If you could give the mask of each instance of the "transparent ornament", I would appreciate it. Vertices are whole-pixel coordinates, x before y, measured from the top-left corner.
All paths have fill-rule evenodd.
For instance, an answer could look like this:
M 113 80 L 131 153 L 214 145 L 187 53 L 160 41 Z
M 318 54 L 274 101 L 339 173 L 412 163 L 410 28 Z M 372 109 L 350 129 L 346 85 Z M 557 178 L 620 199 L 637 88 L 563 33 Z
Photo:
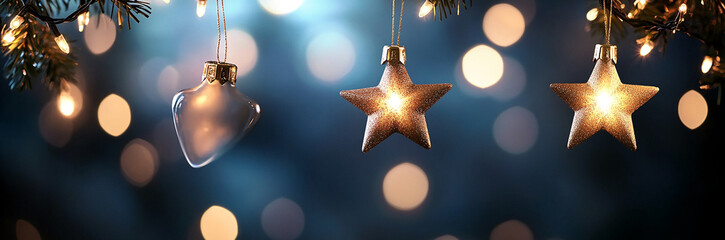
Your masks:
M 236 66 L 233 64 L 210 61 L 205 63 L 204 71 L 201 84 L 194 88 L 183 90 L 176 94 L 172 102 L 172 108 L 176 132 L 184 154 L 189 164 L 195 168 L 203 167 L 218 158 L 245 135 L 259 119 L 260 107 L 254 100 L 248 97 L 235 88 L 236 76 Z

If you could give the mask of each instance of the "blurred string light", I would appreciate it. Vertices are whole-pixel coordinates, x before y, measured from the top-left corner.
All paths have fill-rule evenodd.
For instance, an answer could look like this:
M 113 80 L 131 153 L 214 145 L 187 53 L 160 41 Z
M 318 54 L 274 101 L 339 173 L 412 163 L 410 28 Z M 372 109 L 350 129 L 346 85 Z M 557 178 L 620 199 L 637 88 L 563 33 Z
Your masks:
M 354 46 L 350 39 L 344 35 L 337 32 L 328 32 L 316 36 L 307 46 L 306 54 L 307 66 L 313 76 L 324 82 L 329 83 L 337 82 L 350 72 L 354 66 L 356 54 Z
M 217 205 L 213 205 L 205 211 L 200 220 L 200 227 L 202 235 L 206 240 L 227 240 L 236 239 L 238 235 L 238 224 L 235 215 L 230 211 L 223 207 Z
M 131 111 L 129 106 L 125 99 L 115 94 L 111 94 L 104 98 L 98 107 L 98 118 L 100 126 L 110 135 L 116 137 L 124 133 L 130 124 L 131 120 Z
M 302 209 L 292 200 L 285 198 L 279 198 L 269 203 L 264 209 L 261 216 L 261 223 L 264 231 L 270 239 L 277 240 L 289 240 L 298 238 L 303 231 L 305 223 L 305 218 Z
M 128 143 L 124 148 L 121 155 L 120 162 L 122 172 L 126 179 L 132 184 L 138 187 L 142 187 L 148 184 L 152 179 L 158 169 L 159 163 L 158 154 L 154 146 L 145 140 L 137 138 Z
M 648 0 L 635 0 L 635 3 L 634 3 L 637 8 L 637 9 L 641 10 L 645 10 L 644 9 L 646 6 L 648 2 Z
M 16 239 L 19 240 L 40 240 L 42 239 L 40 234 L 36 227 L 34 225 L 27 221 L 22 219 L 18 219 L 16 223 L 15 231 L 16 233 Z
M 512 154 L 521 154 L 528 151 L 536 142 L 538 134 L 538 126 L 537 121 L 533 113 L 526 109 L 521 107 L 512 107 L 500 114 L 496 119 L 493 126 L 493 134 L 495 142 L 504 150 Z
M 88 48 L 93 54 L 98 55 L 104 53 L 110 49 L 113 45 L 115 41 L 116 37 L 116 26 L 113 21 L 110 17 L 104 14 L 99 14 L 98 17 L 94 17 L 84 33 L 84 39 L 85 43 Z
M 491 240 L 535 240 L 532 232 L 528 226 L 522 222 L 518 220 L 508 220 L 498 225 L 493 229 L 489 238 Z
M 14 30 L 21 26 L 24 22 L 24 18 L 22 16 L 18 15 L 15 15 L 10 22 L 9 26 L 9 30 Z
M 702 63 L 701 68 L 702 73 L 706 73 L 709 72 L 713 65 L 713 61 L 712 57 L 708 56 L 705 56 Z
M 467 81 L 476 87 L 481 88 L 487 88 L 497 83 L 503 75 L 504 67 L 503 59 L 499 53 L 491 47 L 484 45 L 477 45 L 466 52 L 462 60 L 462 71 L 464 76 Z
M 649 54 L 653 48 L 653 42 L 646 38 L 645 38 L 643 43 L 640 49 L 639 53 L 641 56 L 645 56 Z
M 77 17 L 77 21 L 79 32 L 83 32 L 84 28 L 89 24 L 90 20 L 90 14 L 87 10 L 87 12 L 81 14 Z
M 303 4 L 304 0 L 258 0 L 259 4 L 268 12 L 275 15 L 285 15 L 295 11 Z
M 383 182 L 383 191 L 386 201 L 395 208 L 401 210 L 411 210 L 417 208 L 426 198 L 429 188 L 429 184 L 428 179 L 424 171 L 418 166 L 408 162 L 404 162 L 394 167 L 385 175 Z
M 61 51 L 67 54 L 70 52 L 70 47 L 65 38 L 64 39 L 64 35 L 61 34 L 57 36 L 54 39 L 58 46 Z
M 207 3 L 207 0 L 197 0 L 197 4 L 196 13 L 199 18 L 203 17 L 205 15 Z
M 515 7 L 509 4 L 501 3 L 493 6 L 487 11 L 483 19 L 483 30 L 486 36 L 495 44 L 502 47 L 507 47 L 517 42 L 522 36 L 525 30 L 525 21 L 521 12 Z
M 427 15 L 432 11 L 435 6 L 435 4 L 429 0 L 426 0 L 422 6 L 420 8 L 418 16 L 421 18 Z
M 708 106 L 706 101 L 702 95 L 698 91 L 690 90 L 683 95 L 680 99 L 678 105 L 678 114 L 681 121 L 686 127 L 690 129 L 694 129 L 700 126 L 706 120 L 708 113 Z
M 63 87 L 60 92 L 57 99 L 57 104 L 59 112 L 64 116 L 69 118 L 73 118 L 79 113 L 82 108 L 83 104 L 83 97 L 80 89 L 75 85 L 69 82 L 65 81 L 63 83 Z
M 73 130 L 73 123 L 71 119 L 61 115 L 57 107 L 57 103 L 49 102 L 40 112 L 38 118 L 38 125 L 41 136 L 48 144 L 57 147 L 64 147 L 71 138 Z
M 599 9 L 597 8 L 591 8 L 586 14 L 586 19 L 589 21 L 593 21 L 597 18 L 599 13 Z

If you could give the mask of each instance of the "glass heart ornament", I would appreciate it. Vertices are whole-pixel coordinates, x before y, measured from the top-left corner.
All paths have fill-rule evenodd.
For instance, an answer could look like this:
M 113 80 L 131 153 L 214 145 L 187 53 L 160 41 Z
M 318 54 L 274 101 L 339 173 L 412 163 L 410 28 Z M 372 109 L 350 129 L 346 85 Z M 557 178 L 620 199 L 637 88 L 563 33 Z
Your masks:
M 208 61 L 204 65 L 201 83 L 196 87 L 183 90 L 176 94 L 172 102 L 172 109 L 176 133 L 183 152 L 190 166 L 197 168 L 202 167 L 217 159 L 239 141 L 255 124 L 259 120 L 260 107 L 256 102 L 235 88 L 237 65 L 222 62 Z

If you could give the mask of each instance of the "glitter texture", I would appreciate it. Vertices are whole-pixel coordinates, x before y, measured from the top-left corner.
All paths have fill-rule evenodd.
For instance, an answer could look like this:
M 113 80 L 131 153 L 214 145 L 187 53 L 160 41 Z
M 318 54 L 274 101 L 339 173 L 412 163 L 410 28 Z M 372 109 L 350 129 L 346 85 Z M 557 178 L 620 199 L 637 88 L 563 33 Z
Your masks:
M 608 132 L 623 144 L 632 150 L 636 150 L 637 148 L 631 114 L 657 93 L 659 89 L 657 87 L 636 85 L 622 84 L 619 77 L 614 64 L 611 59 L 602 58 L 596 61 L 595 67 L 587 83 L 575 84 L 554 83 L 550 85 L 553 91 L 563 99 L 575 112 L 573 121 L 568 141 L 568 148 L 572 148 L 587 139 L 600 130 L 604 130 Z
M 400 133 L 414 142 L 427 149 L 431 148 L 430 140 L 424 113 L 452 88 L 452 84 L 414 84 L 411 80 L 404 65 L 399 61 L 387 61 L 385 69 L 379 84 L 375 87 L 351 90 L 341 91 L 339 95 L 363 111 L 368 117 L 362 149 L 366 153 L 395 132 Z

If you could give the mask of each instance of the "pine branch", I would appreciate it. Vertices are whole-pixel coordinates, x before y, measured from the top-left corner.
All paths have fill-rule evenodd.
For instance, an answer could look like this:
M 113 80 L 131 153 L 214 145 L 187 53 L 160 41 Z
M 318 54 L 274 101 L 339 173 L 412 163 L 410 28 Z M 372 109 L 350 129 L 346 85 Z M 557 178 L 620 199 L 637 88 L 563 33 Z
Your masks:
M 57 92 L 63 81 L 75 82 L 74 75 L 77 64 L 73 55 L 64 53 L 56 43 L 55 37 L 60 35 L 55 25 L 76 21 L 79 16 L 87 12 L 92 5 L 97 4 L 100 13 L 108 13 L 117 17 L 118 25 L 121 29 L 125 24 L 130 29 L 131 20 L 139 22 L 138 16 L 149 17 L 151 10 L 149 3 L 136 0 L 47 0 L 43 1 L 23 0 L 0 0 L 0 14 L 7 16 L 3 23 L 10 23 L 15 16 L 20 16 L 23 21 L 15 30 L 7 24 L 3 24 L 2 37 L 3 53 L 6 59 L 4 66 L 4 76 L 8 81 L 11 89 L 20 91 L 31 88 L 33 80 L 39 80 L 51 89 Z M 79 8 L 64 18 L 56 18 L 52 16 L 69 9 L 71 3 L 77 4 Z
M 433 4 L 433 8 L 434 20 L 437 14 L 441 21 L 451 15 L 455 12 L 456 15 L 460 14 L 460 9 L 467 10 L 472 4 L 473 0 L 468 0 L 468 3 L 466 3 L 466 0 L 425 0 Z

